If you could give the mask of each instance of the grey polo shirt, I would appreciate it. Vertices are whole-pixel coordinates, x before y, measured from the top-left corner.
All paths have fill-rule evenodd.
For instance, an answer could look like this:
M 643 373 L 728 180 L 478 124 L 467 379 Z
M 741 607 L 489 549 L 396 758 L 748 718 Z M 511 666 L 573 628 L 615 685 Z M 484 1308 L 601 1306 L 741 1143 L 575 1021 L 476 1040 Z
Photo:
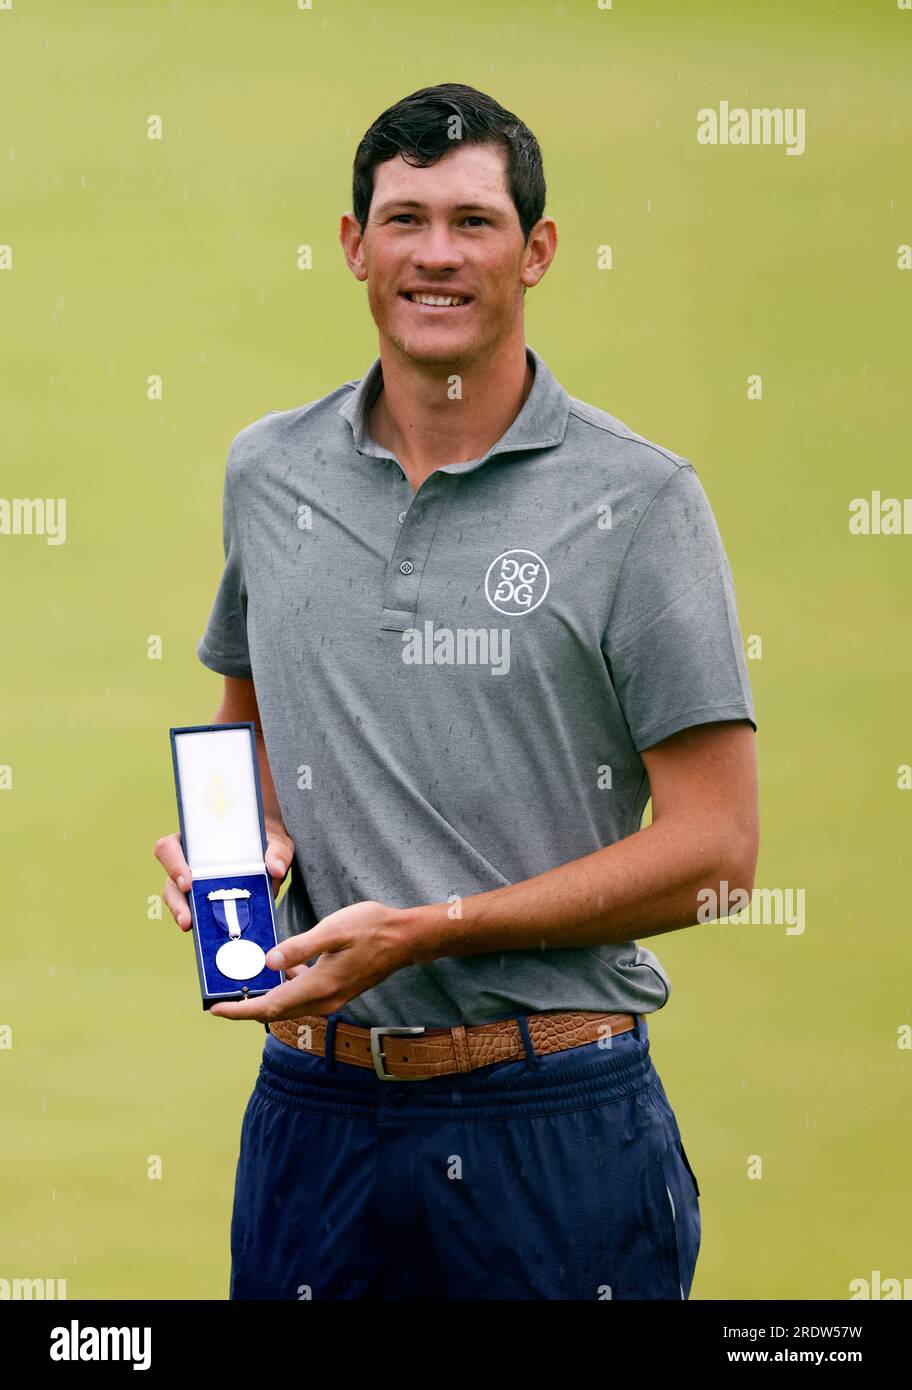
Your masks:
M 527 347 L 535 382 L 516 420 L 482 458 L 437 468 L 415 494 L 396 458 L 370 438 L 366 416 L 383 381 L 379 358 L 363 376 L 304 406 L 270 413 L 237 433 L 228 452 L 223 504 L 224 572 L 197 655 L 219 674 L 253 679 L 277 798 L 296 849 L 290 886 L 278 908 L 282 938 L 297 933 L 342 906 L 369 899 L 400 907 L 448 901 L 517 883 L 636 833 L 650 793 L 641 751 L 686 727 L 719 720 L 755 720 L 730 569 L 703 486 L 689 461 L 639 436 L 603 410 L 569 396 L 536 352 Z M 655 1011 L 666 1002 L 671 984 L 656 955 L 631 940 L 598 947 L 529 949 L 446 958 L 401 970 L 344 1006 L 344 1017 L 360 1024 L 449 1026 L 552 1010 Z

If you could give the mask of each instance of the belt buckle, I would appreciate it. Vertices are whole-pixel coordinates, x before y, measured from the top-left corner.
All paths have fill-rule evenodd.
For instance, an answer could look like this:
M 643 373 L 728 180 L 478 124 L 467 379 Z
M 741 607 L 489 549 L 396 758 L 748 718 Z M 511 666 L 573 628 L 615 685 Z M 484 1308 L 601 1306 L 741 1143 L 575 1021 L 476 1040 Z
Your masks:
M 385 1067 L 385 1060 L 382 1047 L 380 1043 L 381 1036 L 386 1035 L 404 1036 L 422 1034 L 426 1032 L 426 1026 L 405 1027 L 401 1026 L 370 1027 L 370 1044 L 375 1072 L 380 1079 L 398 1081 L 416 1081 L 424 1079 L 418 1076 L 410 1077 L 400 1077 L 388 1072 Z

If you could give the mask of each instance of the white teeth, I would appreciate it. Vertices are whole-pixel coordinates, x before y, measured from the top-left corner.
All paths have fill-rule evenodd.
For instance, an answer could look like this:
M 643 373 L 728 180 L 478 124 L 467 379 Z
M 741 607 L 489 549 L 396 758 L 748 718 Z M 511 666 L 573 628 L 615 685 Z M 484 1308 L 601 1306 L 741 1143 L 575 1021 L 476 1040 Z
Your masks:
M 408 297 L 414 302 L 435 307 L 442 307 L 457 306 L 467 302 L 464 298 L 456 296 L 434 296 L 426 294 L 411 293 Z

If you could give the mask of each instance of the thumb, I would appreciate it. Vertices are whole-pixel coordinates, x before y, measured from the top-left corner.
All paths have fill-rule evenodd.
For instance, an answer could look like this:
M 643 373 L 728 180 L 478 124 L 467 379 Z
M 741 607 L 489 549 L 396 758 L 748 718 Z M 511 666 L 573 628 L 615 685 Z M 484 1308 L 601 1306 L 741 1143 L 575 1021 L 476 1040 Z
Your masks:
M 329 945 L 333 937 L 322 928 L 322 923 L 317 926 L 285 938 L 267 952 L 266 962 L 270 969 L 286 969 L 290 966 L 305 966 L 309 960 L 319 956 Z

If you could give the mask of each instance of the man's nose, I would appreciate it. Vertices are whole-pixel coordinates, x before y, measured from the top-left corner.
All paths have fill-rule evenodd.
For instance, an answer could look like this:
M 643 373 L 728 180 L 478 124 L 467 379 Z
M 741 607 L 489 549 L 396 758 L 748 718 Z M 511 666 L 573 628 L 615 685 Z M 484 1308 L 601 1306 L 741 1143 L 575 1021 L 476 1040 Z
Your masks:
M 413 251 L 414 265 L 435 269 L 442 269 L 461 265 L 464 258 L 450 230 L 446 227 L 433 226 L 423 231 Z

